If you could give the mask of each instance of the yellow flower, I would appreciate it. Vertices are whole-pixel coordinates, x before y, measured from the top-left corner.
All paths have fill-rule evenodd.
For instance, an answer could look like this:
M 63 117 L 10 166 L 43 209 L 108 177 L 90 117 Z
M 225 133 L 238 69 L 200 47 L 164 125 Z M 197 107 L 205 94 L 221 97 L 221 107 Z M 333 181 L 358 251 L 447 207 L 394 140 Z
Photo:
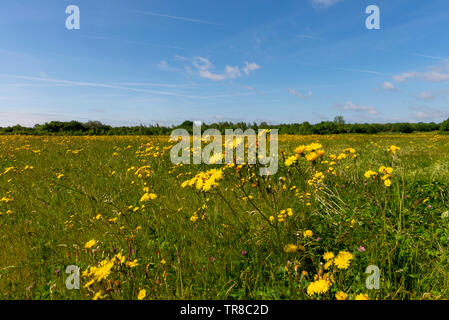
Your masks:
M 57 179 L 62 179 L 60 178 L 64 177 L 64 174 L 58 174 L 57 177 Z
M 293 253 L 297 251 L 298 249 L 298 247 L 296 245 L 292 244 L 286 244 L 288 245 L 284 246 L 284 251 L 287 253 Z
M 358 294 L 355 298 L 355 300 L 369 300 L 369 299 L 368 295 L 364 294 Z
M 338 291 L 335 296 L 337 300 L 346 300 L 348 298 L 348 294 L 342 291 Z
M 326 262 L 324 266 L 324 270 L 328 270 L 331 265 L 333 264 L 333 260 L 330 260 Z
M 313 152 L 310 153 L 306 155 L 306 160 L 312 162 L 316 160 L 318 156 L 317 153 Z
M 96 293 L 92 299 L 93 300 L 99 300 L 97 299 L 101 298 L 101 289 L 100 291 Z
M 369 179 L 371 176 L 377 176 L 378 174 L 378 173 L 372 170 L 369 170 L 365 172 L 364 176 Z
M 310 296 L 312 296 L 316 294 L 321 294 L 326 293 L 329 289 L 331 285 L 332 284 L 328 281 L 323 279 L 315 281 L 311 283 L 310 283 L 307 289 L 307 294 Z
M 330 260 L 334 258 L 334 254 L 331 252 L 327 252 L 323 254 L 323 259 L 326 261 Z
M 319 150 L 315 153 L 317 153 L 318 157 L 323 157 L 323 156 L 325 153 L 325 151 L 323 150 Z
M 306 237 L 311 237 L 313 236 L 313 232 L 311 230 L 307 230 L 303 233 L 304 237 L 308 238 Z
M 389 167 L 381 166 L 378 171 L 381 173 L 387 174 L 391 174 L 394 171 L 393 168 Z
M 89 241 L 85 244 L 84 248 L 88 249 L 92 248 L 96 243 L 96 240 L 93 240 L 93 239 Z
M 157 198 L 157 195 L 153 193 L 146 193 L 141 197 L 140 202 L 146 202 L 150 200 L 153 200 Z
M 391 145 L 387 150 L 387 151 L 393 153 L 391 154 L 396 154 L 397 151 L 401 150 L 401 148 L 394 145 Z
M 118 253 L 115 257 L 118 261 L 121 265 L 125 260 L 125 257 L 120 253 Z
M 349 267 L 350 263 L 353 258 L 353 256 L 350 252 L 344 251 L 340 251 L 336 257 L 335 256 L 334 263 L 338 269 L 346 269 Z
M 351 148 L 347 148 L 342 151 L 350 153 L 354 154 L 356 152 L 355 149 Z
M 390 187 L 391 185 L 391 180 L 387 179 L 384 181 L 384 185 L 387 187 Z
M 310 144 L 305 147 L 306 151 L 315 151 L 319 149 L 321 149 L 324 147 L 319 143 L 312 143 Z
M 296 156 L 292 156 L 288 157 L 285 161 L 285 165 L 288 167 L 292 166 L 298 159 Z
M 126 267 L 132 268 L 137 266 L 138 265 L 139 265 L 137 261 L 137 259 L 133 260 L 135 261 L 129 261 L 126 263 Z
M 300 146 L 299 146 L 295 149 L 295 153 L 297 154 L 301 154 L 305 151 L 306 147 L 307 146 L 302 145 Z
M 137 297 L 138 297 L 138 300 L 143 300 L 145 298 L 146 294 L 146 290 L 145 289 L 141 289 L 143 290 L 140 290 Z

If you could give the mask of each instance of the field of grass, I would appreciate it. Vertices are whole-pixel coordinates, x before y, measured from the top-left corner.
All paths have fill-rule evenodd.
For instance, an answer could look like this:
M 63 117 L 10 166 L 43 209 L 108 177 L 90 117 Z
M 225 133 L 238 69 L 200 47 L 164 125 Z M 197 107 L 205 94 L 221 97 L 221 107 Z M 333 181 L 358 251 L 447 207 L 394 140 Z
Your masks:
M 383 135 L 279 136 L 279 170 L 274 176 L 260 177 L 256 166 L 204 165 L 172 165 L 169 155 L 171 144 L 166 137 L 112 137 L 0 136 L 0 299 L 334 299 L 338 298 L 401 299 L 449 299 L 449 137 L 432 134 Z M 66 268 L 74 264 L 81 269 L 81 290 L 66 289 Z M 371 264 L 380 269 L 380 289 L 367 290 L 365 270 Z M 190 180 L 199 173 L 217 169 L 204 176 L 206 183 Z

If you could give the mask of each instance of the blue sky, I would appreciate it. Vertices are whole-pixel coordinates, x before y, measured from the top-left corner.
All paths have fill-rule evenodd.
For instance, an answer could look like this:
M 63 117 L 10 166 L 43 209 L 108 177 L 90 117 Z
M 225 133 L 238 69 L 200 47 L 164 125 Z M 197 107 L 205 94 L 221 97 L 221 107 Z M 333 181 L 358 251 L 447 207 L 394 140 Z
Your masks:
M 440 122 L 449 116 L 449 2 L 445 0 L 422 1 L 414 0 L 282 0 L 226 0 L 145 0 L 19 0 L 0 2 L 0 126 L 20 124 L 28 126 L 54 120 L 99 120 L 110 125 L 175 124 L 187 120 L 201 120 L 207 122 L 234 121 L 278 123 L 331 120 L 337 115 L 343 115 L 348 122 Z M 377 5 L 380 9 L 381 30 L 368 30 L 365 26 L 367 5 Z M 67 5 L 77 5 L 80 10 L 80 30 L 66 30 Z

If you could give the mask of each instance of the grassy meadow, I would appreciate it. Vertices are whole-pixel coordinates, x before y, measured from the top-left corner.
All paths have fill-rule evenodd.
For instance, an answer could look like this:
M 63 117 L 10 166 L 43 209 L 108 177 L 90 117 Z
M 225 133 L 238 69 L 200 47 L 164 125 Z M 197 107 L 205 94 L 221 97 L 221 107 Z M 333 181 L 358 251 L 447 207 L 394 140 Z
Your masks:
M 279 170 L 274 176 L 262 177 L 254 165 L 173 165 L 170 159 L 171 143 L 166 136 L 93 136 L 79 137 L 57 136 L 0 136 L 0 299 L 351 299 L 448 299 L 449 294 L 449 135 L 427 134 L 331 135 L 279 136 Z M 68 290 L 65 283 L 68 276 L 65 272 L 68 265 L 77 265 L 81 271 L 80 290 Z M 365 270 L 371 264 L 380 269 L 380 289 L 367 290 Z

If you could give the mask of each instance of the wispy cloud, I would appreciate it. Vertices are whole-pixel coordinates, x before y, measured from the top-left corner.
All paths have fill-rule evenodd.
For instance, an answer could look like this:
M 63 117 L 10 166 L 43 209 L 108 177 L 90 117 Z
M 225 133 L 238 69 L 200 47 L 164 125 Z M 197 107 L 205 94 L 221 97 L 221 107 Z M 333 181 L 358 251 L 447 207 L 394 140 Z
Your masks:
M 420 92 L 416 97 L 422 100 L 432 100 L 438 97 L 447 96 L 449 96 L 449 89 L 443 89 L 439 90 L 427 91 Z
M 411 53 L 409 54 L 421 57 L 424 57 L 430 59 L 442 61 L 449 61 L 449 59 L 447 58 L 440 57 L 428 55 L 417 53 Z
M 387 91 L 398 91 L 398 90 L 394 84 L 390 82 L 383 82 L 382 85 L 382 89 L 386 90 Z
M 124 42 L 125 43 L 140 45 L 157 47 L 173 49 L 182 50 L 189 50 L 189 48 L 187 48 L 176 46 L 164 44 L 155 43 L 147 42 L 136 41 L 125 39 L 106 37 L 102 36 L 88 35 L 83 36 L 83 37 L 95 40 L 110 41 Z
M 366 106 L 356 105 L 350 101 L 349 101 L 345 103 L 347 104 L 342 105 L 340 104 L 336 105 L 337 108 L 341 110 L 352 111 L 358 112 L 367 113 L 371 115 L 375 115 L 379 114 L 378 110 L 375 108 L 370 106 Z
M 312 0 L 312 2 L 314 5 L 321 6 L 326 8 L 336 4 L 343 1 L 344 0 Z
M 302 34 L 297 36 L 299 37 L 298 38 L 308 39 L 315 40 L 323 40 L 323 39 L 318 37 Z
M 192 65 L 196 70 L 200 77 L 215 81 L 221 81 L 229 79 L 233 79 L 241 77 L 242 75 L 239 67 L 226 65 L 225 69 L 223 73 L 213 73 L 212 71 L 215 67 L 209 59 L 199 56 L 195 56 L 192 61 Z M 245 66 L 243 68 L 243 72 L 247 75 L 261 67 L 254 62 L 252 63 L 245 62 Z M 189 67 L 187 70 L 191 75 L 193 72 L 192 68 Z
M 157 66 L 158 66 L 160 70 L 167 71 L 177 72 L 181 70 L 180 69 L 169 66 L 167 62 L 164 60 L 163 60 L 159 62 Z
M 170 96 L 187 98 L 196 99 L 210 99 L 207 97 L 202 96 L 186 95 L 173 92 L 152 90 L 140 88 L 136 88 L 125 86 L 103 83 L 90 82 L 76 81 L 60 79 L 48 78 L 44 78 L 25 76 L 6 74 L 0 74 L 0 77 L 4 77 L 18 79 L 34 81 L 45 82 L 60 85 L 60 84 L 67 85 L 83 87 L 92 87 L 112 89 L 125 90 L 129 91 L 146 93 L 150 94 L 166 96 Z
M 251 63 L 245 62 L 245 66 L 244 66 L 243 70 L 247 76 L 248 75 L 251 74 L 249 73 L 256 70 L 260 68 L 260 66 L 254 62 Z
M 16 112 L 2 111 L 2 115 L 0 119 L 0 126 L 12 126 L 17 125 L 20 121 L 20 125 L 30 127 L 38 123 L 44 123 L 50 121 L 60 120 L 63 118 L 69 118 L 64 114 L 48 113 L 26 112 Z
M 398 75 L 393 76 L 393 81 L 401 83 L 411 80 L 418 79 L 423 80 L 429 82 L 440 82 L 449 80 L 449 63 L 448 63 L 437 66 L 431 66 L 427 67 L 427 71 L 422 72 L 414 71 L 404 72 Z
M 302 99 L 304 99 L 312 96 L 312 91 L 308 91 L 308 93 L 307 94 L 303 94 L 299 92 L 292 88 L 288 89 L 288 91 L 289 93 Z
M 434 99 L 434 95 L 433 95 L 429 92 L 421 92 L 418 96 L 419 99 L 424 100 L 430 100 Z
M 396 82 L 402 83 L 412 79 L 419 79 L 430 82 L 437 82 L 448 81 L 449 79 L 449 75 L 448 73 L 444 73 L 437 71 L 419 72 L 414 71 L 410 72 L 405 72 L 399 75 L 393 77 L 393 80 Z
M 418 107 L 411 107 L 410 109 L 415 112 L 413 112 L 410 117 L 412 122 L 429 121 L 441 121 L 449 117 L 449 111 L 448 109 L 444 110 L 436 108 L 434 108 L 426 106 L 420 106 Z
M 117 85 L 132 86 L 154 87 L 158 87 L 177 88 L 186 88 L 193 87 L 196 85 L 192 84 L 172 84 L 162 83 L 142 82 L 118 82 Z
M 197 69 L 200 77 L 208 79 L 215 81 L 221 81 L 226 79 L 228 75 L 224 74 L 216 74 L 211 72 L 210 69 L 214 69 L 214 65 L 206 58 L 200 57 L 195 57 L 193 63 L 192 61 L 193 66 Z
M 316 67 L 325 68 L 343 71 L 354 72 L 360 73 L 364 73 L 382 76 L 393 76 L 393 74 L 385 73 L 373 70 L 365 69 L 360 69 L 348 68 L 336 66 L 323 65 L 319 64 L 305 63 L 299 63 L 306 66 L 311 66 Z
M 137 10 L 133 10 L 133 12 L 160 17 L 165 18 L 176 20 L 186 21 L 188 22 L 204 24 L 213 25 L 223 25 L 218 23 L 202 20 L 186 17 L 179 16 L 175 16 L 163 14 L 147 11 Z

